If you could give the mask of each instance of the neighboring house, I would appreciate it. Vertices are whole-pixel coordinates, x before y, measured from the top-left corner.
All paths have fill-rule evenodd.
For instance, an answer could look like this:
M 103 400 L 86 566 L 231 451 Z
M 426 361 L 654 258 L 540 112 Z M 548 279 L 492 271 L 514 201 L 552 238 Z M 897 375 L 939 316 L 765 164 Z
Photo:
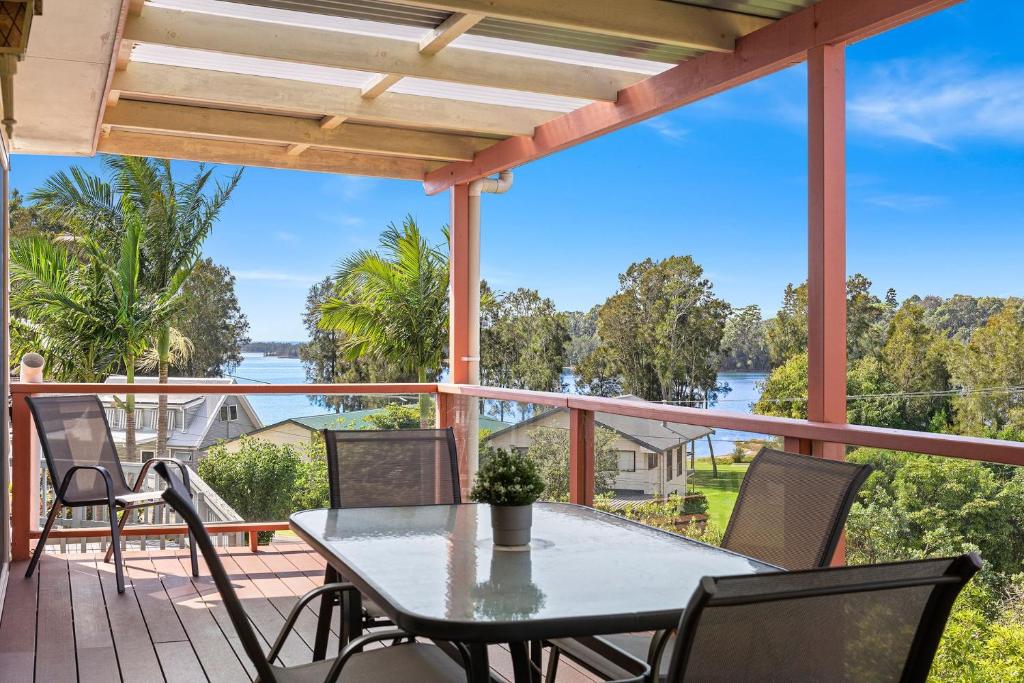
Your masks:
M 661 421 L 617 415 L 598 413 L 595 418 L 595 427 L 609 429 L 617 436 L 610 446 L 616 455 L 619 469 L 611 487 L 617 494 L 667 495 L 674 492 L 685 494 L 688 473 L 686 458 L 693 453 L 693 442 L 712 435 L 715 430 L 705 427 L 666 423 Z M 531 432 L 541 426 L 569 430 L 569 410 L 562 408 L 544 412 L 524 421 L 494 432 L 484 439 L 488 446 L 525 452 L 532 443 Z M 644 401 L 638 397 L 626 394 L 617 398 L 635 401 Z
M 168 454 L 195 466 L 210 446 L 222 440 L 235 438 L 262 428 L 262 423 L 246 396 L 186 394 L 168 394 L 167 399 L 168 437 Z M 147 460 L 155 455 L 157 436 L 157 412 L 158 396 L 154 394 L 135 394 L 136 460 Z M 124 460 L 125 424 L 125 410 L 116 403 L 112 394 L 100 395 L 119 452 Z M 171 377 L 168 384 L 203 384 L 214 385 L 237 384 L 233 378 L 205 378 Z M 159 378 L 147 376 L 134 379 L 136 384 L 156 384 Z M 110 376 L 105 383 L 125 383 L 125 376 Z
M 380 412 L 381 408 L 337 413 L 332 413 L 286 419 L 247 434 L 253 438 L 257 438 L 278 445 L 303 445 L 313 442 L 322 429 L 344 429 L 353 430 L 374 428 L 366 418 L 371 415 Z M 480 417 L 480 430 L 498 431 L 506 428 L 509 424 L 490 418 Z M 230 452 L 236 452 L 241 446 L 241 438 L 237 438 L 224 442 L 224 447 Z

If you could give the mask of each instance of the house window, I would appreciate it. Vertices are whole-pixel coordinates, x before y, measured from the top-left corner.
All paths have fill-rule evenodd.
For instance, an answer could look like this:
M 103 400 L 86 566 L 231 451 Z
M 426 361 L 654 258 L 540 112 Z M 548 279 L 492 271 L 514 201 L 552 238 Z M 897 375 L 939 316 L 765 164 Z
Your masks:
M 168 409 L 167 414 L 167 425 L 168 431 L 175 429 L 176 423 L 177 411 Z
M 676 458 L 677 458 L 677 468 L 680 474 L 683 472 L 685 460 L 683 453 L 678 451 Z
M 172 457 L 176 458 L 185 462 L 190 462 L 192 459 L 192 453 L 188 450 L 175 449 L 171 451 Z
M 220 421 L 224 422 L 229 421 L 234 421 L 238 419 L 237 412 L 237 405 L 229 405 L 220 407 Z
M 142 451 L 141 454 L 142 463 L 152 459 L 154 456 L 154 451 Z
M 619 450 L 621 451 L 617 451 L 618 467 L 619 471 L 624 472 L 636 472 L 636 455 L 635 451 Z
M 647 469 L 656 469 L 658 466 L 658 461 L 657 454 L 653 453 L 649 453 L 647 457 Z
M 665 457 L 666 479 L 669 480 L 673 478 L 673 460 L 670 453 L 665 453 Z

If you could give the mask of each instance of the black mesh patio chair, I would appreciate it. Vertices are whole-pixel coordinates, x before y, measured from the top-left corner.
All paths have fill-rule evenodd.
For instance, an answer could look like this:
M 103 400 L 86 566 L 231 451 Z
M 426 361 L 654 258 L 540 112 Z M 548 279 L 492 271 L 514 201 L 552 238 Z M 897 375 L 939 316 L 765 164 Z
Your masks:
M 462 503 L 456 445 L 453 429 L 370 430 L 326 430 L 322 432 L 327 454 L 330 502 L 331 508 L 339 508 L 457 504 Z M 381 609 L 370 600 L 363 598 L 362 630 L 392 624 Z M 321 606 L 322 619 L 330 619 L 337 596 L 326 596 Z M 339 580 L 336 572 L 328 565 L 325 576 L 325 584 Z M 321 642 L 317 649 L 318 657 L 325 642 Z
M 725 548 L 789 570 L 809 569 L 828 566 L 834 554 L 851 507 L 860 488 L 871 471 L 871 466 L 822 459 L 763 448 L 752 461 L 744 477 L 721 545 Z M 664 680 L 668 672 L 668 660 L 662 656 L 673 647 L 674 632 L 661 631 L 653 634 L 616 634 L 599 637 L 604 650 L 610 645 L 635 657 L 644 659 L 651 665 L 652 675 Z M 604 654 L 595 653 L 592 639 L 562 639 L 551 642 L 552 650 L 548 666 L 548 676 L 554 679 L 560 656 L 564 654 L 598 675 L 615 678 L 617 671 Z
M 955 598 L 981 566 L 980 557 L 972 554 L 951 558 L 717 578 L 704 578 L 682 615 L 667 677 L 669 683 L 745 681 L 829 682 L 896 681 L 914 683 L 926 680 Z
M 182 481 L 166 469 L 166 463 L 158 463 L 156 468 L 171 484 L 163 493 L 163 498 L 187 523 L 199 547 L 243 648 L 255 667 L 260 683 L 315 683 L 340 681 L 344 683 L 377 683 L 385 681 L 416 681 L 420 683 L 445 683 L 468 680 L 468 666 L 461 666 L 437 645 L 412 642 L 364 651 L 364 647 L 371 643 L 405 637 L 404 633 L 396 631 L 377 632 L 363 636 L 347 644 L 336 659 L 321 661 L 286 668 L 275 663 L 287 639 L 302 612 L 313 599 L 328 594 L 340 594 L 357 589 L 349 583 L 333 583 L 318 587 L 299 598 L 289 614 L 269 652 L 265 653 L 230 579 L 223 566 Z M 470 655 L 463 645 L 452 644 L 465 665 Z
M 120 534 L 132 509 L 162 504 L 161 491 L 141 491 L 150 467 L 162 462 L 176 465 L 189 491 L 188 469 L 181 461 L 171 458 L 153 458 L 143 464 L 133 488 L 128 485 L 114 443 L 102 404 L 97 396 L 35 396 L 27 398 L 55 494 L 55 498 L 25 575 L 31 576 L 43 551 L 46 540 L 59 514 L 64 507 L 108 506 L 111 529 L 111 542 L 104 559 L 108 562 L 114 557 L 117 589 L 120 594 L 124 592 L 123 566 L 120 545 Z M 190 546 L 193 576 L 198 576 L 198 562 L 193 540 L 190 536 Z M 117 519 L 119 509 L 122 517 Z

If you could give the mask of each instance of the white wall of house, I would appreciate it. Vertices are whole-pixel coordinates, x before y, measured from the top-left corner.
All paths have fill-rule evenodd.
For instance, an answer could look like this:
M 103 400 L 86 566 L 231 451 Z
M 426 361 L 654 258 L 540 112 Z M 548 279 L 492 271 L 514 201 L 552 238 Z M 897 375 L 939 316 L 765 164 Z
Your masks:
M 673 448 L 671 470 L 667 462 L 668 454 L 660 454 L 620 434 L 611 444 L 611 449 L 616 452 L 619 469 L 612 485 L 613 489 L 623 491 L 639 491 L 647 495 L 658 494 L 662 482 L 665 481 L 665 493 L 685 493 L 687 481 L 685 456 L 679 454 Z M 568 428 L 568 419 L 565 414 L 556 412 L 526 425 L 505 430 L 487 438 L 487 444 L 495 448 L 522 450 L 528 449 L 532 442 L 530 434 L 532 430 L 541 427 Z

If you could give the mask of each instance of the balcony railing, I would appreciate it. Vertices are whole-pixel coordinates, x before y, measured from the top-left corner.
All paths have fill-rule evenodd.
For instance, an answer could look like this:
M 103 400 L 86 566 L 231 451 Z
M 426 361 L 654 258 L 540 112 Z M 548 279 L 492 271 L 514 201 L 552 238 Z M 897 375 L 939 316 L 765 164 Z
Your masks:
M 467 460 L 477 444 L 476 426 L 480 399 L 537 405 L 568 410 L 569 417 L 569 493 L 571 502 L 592 506 L 594 499 L 595 452 L 595 413 L 620 415 L 673 424 L 683 424 L 764 434 L 782 438 L 787 451 L 809 454 L 825 452 L 824 444 L 870 447 L 1013 465 L 1024 466 L 1024 443 L 989 439 L 744 414 L 730 411 L 688 408 L 617 399 L 444 383 L 358 384 L 290 384 L 274 385 L 13 383 L 12 390 L 12 558 L 28 559 L 31 539 L 39 537 L 38 460 L 33 457 L 33 428 L 26 397 L 35 394 L 200 394 L 251 395 L 282 394 L 323 395 L 432 395 L 436 403 L 438 427 L 454 427 L 459 447 L 463 489 L 468 491 L 473 464 Z M 258 531 L 287 530 L 287 522 L 246 522 L 208 523 L 211 534 L 248 534 L 254 550 Z M 169 537 L 183 535 L 187 529 L 181 524 L 129 525 L 123 535 L 134 537 Z M 56 528 L 50 535 L 55 541 L 109 536 L 109 528 Z

